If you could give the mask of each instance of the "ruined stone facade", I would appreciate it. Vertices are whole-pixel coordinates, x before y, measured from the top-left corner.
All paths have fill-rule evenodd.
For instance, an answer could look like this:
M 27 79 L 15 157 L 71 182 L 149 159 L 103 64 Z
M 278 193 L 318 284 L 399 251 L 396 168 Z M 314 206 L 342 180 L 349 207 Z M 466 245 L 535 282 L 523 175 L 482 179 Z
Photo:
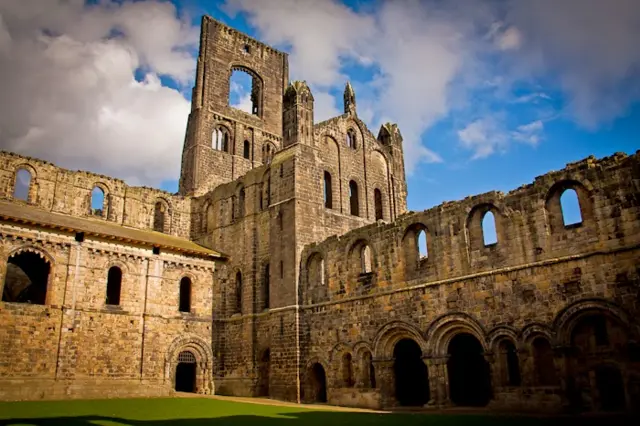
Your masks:
M 640 405 L 640 360 L 638 310 L 640 299 L 640 154 L 584 159 L 507 194 L 492 192 L 441 205 L 421 212 L 407 212 L 402 137 L 396 124 L 383 124 L 376 137 L 358 117 L 356 95 L 348 83 L 344 93 L 344 115 L 315 124 L 313 95 L 305 82 L 289 82 L 287 55 L 204 16 L 192 106 L 185 136 L 179 194 L 128 186 L 118 179 L 60 169 L 50 164 L 9 153 L 1 154 L 0 205 L 0 282 L 5 283 L 0 311 L 0 399 L 89 396 L 162 395 L 178 390 L 368 407 L 473 405 L 513 409 L 627 410 Z M 233 72 L 245 72 L 253 78 L 251 114 L 229 107 L 230 79 Z M 560 198 L 569 192 L 577 195 L 582 219 L 572 224 L 565 223 Z M 498 242 L 485 243 L 481 222 L 492 214 Z M 46 295 L 19 292 L 45 275 Z M 17 192 L 20 169 L 29 172 L 29 186 Z M 105 195 L 101 209 L 91 199 L 95 186 Z M 121 284 L 115 294 L 108 284 L 119 277 Z M 426 240 L 426 251 L 419 248 L 419 238 Z

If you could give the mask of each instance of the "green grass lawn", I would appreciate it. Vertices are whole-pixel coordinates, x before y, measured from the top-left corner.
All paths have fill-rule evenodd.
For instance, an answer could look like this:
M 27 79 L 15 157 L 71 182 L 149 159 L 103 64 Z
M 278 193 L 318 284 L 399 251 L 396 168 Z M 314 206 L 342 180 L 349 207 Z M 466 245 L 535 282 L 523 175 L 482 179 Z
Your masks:
M 517 424 L 518 426 L 541 425 L 548 426 L 555 422 L 550 419 L 466 414 L 408 413 L 383 414 L 317 410 L 308 409 L 303 406 L 282 406 L 251 404 L 203 398 L 163 398 L 161 399 L 128 399 L 15 402 L 0 402 L 0 425 L 86 426 L 91 425 L 166 426 L 172 425 L 195 426 L 213 425 L 218 426 L 260 425 L 271 426 L 279 425 L 290 426 L 356 426 L 363 425 L 386 426 L 396 426 L 427 425 L 431 426 L 476 425 L 496 426 Z M 561 419 L 564 425 L 572 420 Z M 585 425 L 584 419 L 580 419 L 580 424 Z

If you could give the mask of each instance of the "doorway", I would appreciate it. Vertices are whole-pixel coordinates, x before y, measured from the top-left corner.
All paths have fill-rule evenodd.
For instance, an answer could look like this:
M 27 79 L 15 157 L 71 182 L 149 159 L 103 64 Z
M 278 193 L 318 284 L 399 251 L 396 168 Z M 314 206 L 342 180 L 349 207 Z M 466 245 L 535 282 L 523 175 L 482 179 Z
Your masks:
M 450 357 L 447 364 L 450 389 L 450 399 L 454 404 L 462 406 L 486 406 L 491 398 L 490 376 L 488 363 L 484 360 L 482 344 L 472 334 L 462 333 L 455 336 L 449 344 L 448 352 Z
M 422 351 L 420 347 L 414 340 L 408 339 L 403 339 L 398 342 L 394 349 L 394 367 L 396 399 L 401 406 L 424 406 L 429 400 L 429 391 L 428 370 L 422 359 Z

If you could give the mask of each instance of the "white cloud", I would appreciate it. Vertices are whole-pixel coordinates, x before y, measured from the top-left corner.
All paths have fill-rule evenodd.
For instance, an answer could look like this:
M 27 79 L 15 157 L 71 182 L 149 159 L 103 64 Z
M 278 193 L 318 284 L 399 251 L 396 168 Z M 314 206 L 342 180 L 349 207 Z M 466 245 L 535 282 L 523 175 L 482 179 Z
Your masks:
M 543 139 L 544 125 L 541 120 L 537 120 L 518 126 L 513 130 L 508 130 L 505 121 L 505 114 L 495 114 L 495 115 L 474 120 L 463 128 L 457 131 L 458 138 L 462 147 L 473 152 L 471 160 L 473 160 L 485 158 L 495 153 L 503 153 L 507 151 L 509 144 L 513 141 L 525 143 L 535 146 Z
M 176 90 L 161 85 L 159 76 L 163 75 L 185 84 L 194 75 L 195 61 L 185 49 L 194 47 L 198 40 L 198 29 L 178 19 L 173 4 L 158 1 L 124 2 L 120 4 L 106 2 L 87 7 L 82 0 L 64 1 L 60 0 L 42 1 L 6 0 L 0 2 L 0 88 L 4 101 L 0 106 L 0 143 L 2 148 L 46 159 L 66 167 L 87 169 L 125 179 L 132 184 L 159 185 L 161 181 L 178 177 L 182 144 L 190 103 Z M 147 75 L 141 83 L 135 80 L 135 73 L 141 67 Z
M 497 120 L 490 118 L 484 118 L 475 120 L 462 129 L 457 132 L 460 141 L 462 146 L 467 149 L 473 151 L 472 159 L 478 159 L 485 158 L 499 150 L 504 148 L 507 142 L 504 132 Z
M 521 34 L 521 46 L 512 56 L 511 71 L 515 80 L 551 75 L 568 98 L 569 115 L 588 128 L 595 128 L 602 123 L 614 119 L 625 112 L 629 105 L 640 99 L 640 50 L 637 42 L 640 38 L 640 2 L 636 0 L 538 0 L 534 1 L 510 1 L 506 21 Z

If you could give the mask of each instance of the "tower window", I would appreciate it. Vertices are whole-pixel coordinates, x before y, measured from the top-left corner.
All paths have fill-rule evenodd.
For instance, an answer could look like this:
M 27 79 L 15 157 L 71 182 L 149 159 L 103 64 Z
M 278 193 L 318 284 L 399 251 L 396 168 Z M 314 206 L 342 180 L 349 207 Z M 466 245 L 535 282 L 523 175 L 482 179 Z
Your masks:
M 243 146 L 243 157 L 246 159 L 250 159 L 250 142 L 247 140 L 245 140 Z
M 230 139 L 228 130 L 222 126 L 218 126 L 214 131 L 212 135 L 212 148 L 216 150 L 225 152 L 229 152 L 229 141 Z
M 30 172 L 27 169 L 19 168 L 16 173 L 15 183 L 13 197 L 20 200 L 28 201 L 31 184 L 32 176 Z
M 349 191 L 350 211 L 351 215 L 359 216 L 359 203 L 358 190 L 358 186 L 356 182 L 352 180 L 349 184 Z
M 104 207 L 104 203 L 105 195 L 103 190 L 99 187 L 95 186 L 91 193 L 91 214 L 95 216 L 101 217 L 105 217 Z
M 331 175 L 328 171 L 324 171 L 324 207 L 327 208 L 331 209 L 332 207 L 332 179 Z
M 357 149 L 357 140 L 355 130 L 351 128 L 347 130 L 347 132 L 346 139 L 348 148 Z
M 183 277 L 180 282 L 179 293 L 179 312 L 191 312 L 191 280 L 187 277 Z
M 560 202 L 564 226 L 567 227 L 578 225 L 582 223 L 582 218 L 579 200 L 577 193 L 573 188 L 569 188 L 564 191 L 560 197 Z
M 262 116 L 262 82 L 260 78 L 252 72 L 243 68 L 233 69 L 230 77 L 229 96 L 229 106 L 240 110 L 250 114 Z M 244 49 L 249 49 L 246 53 L 250 51 L 250 46 L 245 45 Z
M 375 219 L 378 220 L 382 220 L 383 218 L 382 194 L 380 190 L 376 188 L 374 191 L 374 195 L 375 215 Z
M 242 48 L 242 51 L 247 54 L 250 54 L 251 52 L 251 46 L 248 44 L 244 44 Z

